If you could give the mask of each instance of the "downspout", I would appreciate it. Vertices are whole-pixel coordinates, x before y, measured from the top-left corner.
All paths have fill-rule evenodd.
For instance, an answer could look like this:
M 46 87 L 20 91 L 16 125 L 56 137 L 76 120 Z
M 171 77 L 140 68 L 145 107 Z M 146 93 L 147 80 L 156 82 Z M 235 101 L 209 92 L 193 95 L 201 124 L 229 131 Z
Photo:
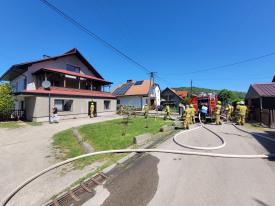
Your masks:
M 262 123 L 262 97 L 260 97 L 260 123 Z

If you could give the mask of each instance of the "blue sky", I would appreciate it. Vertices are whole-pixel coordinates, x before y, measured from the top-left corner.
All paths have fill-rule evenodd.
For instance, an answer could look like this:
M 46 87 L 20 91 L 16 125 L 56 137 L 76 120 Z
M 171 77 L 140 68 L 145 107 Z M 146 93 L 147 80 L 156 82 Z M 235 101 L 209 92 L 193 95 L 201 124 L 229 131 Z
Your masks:
M 225 88 L 235 90 L 246 91 L 251 83 L 262 82 L 269 82 L 275 74 L 275 54 L 263 59 L 218 70 L 192 74 L 187 73 L 263 55 L 268 53 L 275 52 L 275 1 L 269 0 L 263 1 L 257 0 L 234 0 L 230 1 L 220 0 L 199 1 L 193 0 L 187 1 L 135 0 L 77 0 L 48 0 L 88 28 L 151 70 L 157 72 L 162 79 L 156 79 L 162 88 L 169 87 L 188 86 L 192 78 L 194 86 L 218 89 Z M 113 81 L 114 85 L 129 79 L 147 79 L 149 75 L 98 42 L 79 30 L 49 9 L 38 0 L 28 0 L 24 1 L 16 0 L 6 1 L 2 0 L 0 10 L 0 74 L 4 73 L 12 64 L 38 59 L 44 54 L 51 55 L 58 55 L 74 47 L 78 48 L 83 55 L 95 66 L 105 79 Z

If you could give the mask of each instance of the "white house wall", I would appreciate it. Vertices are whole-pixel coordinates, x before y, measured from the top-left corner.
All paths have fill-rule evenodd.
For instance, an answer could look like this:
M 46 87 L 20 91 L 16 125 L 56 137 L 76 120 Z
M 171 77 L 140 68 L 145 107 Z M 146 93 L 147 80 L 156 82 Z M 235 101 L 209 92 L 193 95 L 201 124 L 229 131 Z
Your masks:
M 61 57 L 56 59 L 57 60 L 50 59 L 47 61 L 36 63 L 35 63 L 28 68 L 28 69 L 29 70 L 24 73 L 27 77 L 27 90 L 34 90 L 38 88 L 35 88 L 35 81 L 32 74 L 42 68 L 48 67 L 49 68 L 55 68 L 62 69 L 66 70 L 66 65 L 69 64 L 71 65 L 80 67 L 80 73 L 86 74 L 88 75 L 95 76 L 95 74 L 94 74 L 82 63 L 78 57 L 74 55 L 70 55 L 70 56 Z
M 146 102 L 146 98 L 141 96 L 125 96 L 123 97 L 117 97 L 117 98 L 120 102 L 119 106 L 120 105 L 122 105 L 133 106 L 137 108 L 142 108 L 142 107 L 145 103 Z
M 88 110 L 89 102 L 92 101 L 96 102 L 97 110 L 99 116 L 102 114 L 107 112 L 114 113 L 116 112 L 117 102 L 116 104 L 116 99 L 99 99 L 95 98 L 71 97 L 55 96 L 51 98 L 50 106 L 53 107 L 55 99 L 56 100 L 72 100 L 73 102 L 71 111 L 58 112 L 58 114 L 61 120 L 66 119 L 86 117 L 88 117 Z M 49 98 L 46 96 L 31 96 L 25 98 L 26 104 L 25 103 L 27 118 L 27 120 L 40 122 L 43 121 L 48 121 L 49 109 Z M 108 109 L 104 109 L 104 101 L 110 101 L 110 108 Z
M 155 87 L 155 93 L 156 103 L 158 107 L 160 105 L 161 97 L 160 99 L 161 94 L 160 96 L 161 92 L 160 89 L 157 85 L 157 87 Z

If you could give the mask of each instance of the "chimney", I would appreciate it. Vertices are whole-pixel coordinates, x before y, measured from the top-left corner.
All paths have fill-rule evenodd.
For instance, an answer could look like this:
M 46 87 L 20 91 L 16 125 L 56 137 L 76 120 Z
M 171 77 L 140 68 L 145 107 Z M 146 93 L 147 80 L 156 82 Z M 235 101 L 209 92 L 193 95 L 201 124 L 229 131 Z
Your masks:
M 133 83 L 133 80 L 131 79 L 126 81 L 128 82 L 126 83 Z
M 51 57 L 48 55 L 43 55 L 43 57 L 42 55 L 43 59 L 46 59 Z

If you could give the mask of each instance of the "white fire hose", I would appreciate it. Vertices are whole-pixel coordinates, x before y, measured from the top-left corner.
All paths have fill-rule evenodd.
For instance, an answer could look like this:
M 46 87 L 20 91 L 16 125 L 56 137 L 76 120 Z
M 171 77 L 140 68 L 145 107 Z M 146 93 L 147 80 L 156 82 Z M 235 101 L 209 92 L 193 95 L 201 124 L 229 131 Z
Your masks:
M 177 144 L 183 147 L 191 149 L 202 150 L 215 150 L 223 148 L 226 144 L 224 140 L 221 136 L 207 128 L 202 122 L 200 116 L 200 112 L 198 118 L 199 118 L 200 124 L 199 126 L 188 130 L 184 130 L 178 133 L 173 137 L 173 141 Z M 219 138 L 222 143 L 221 145 L 213 147 L 203 147 L 193 146 L 181 143 L 178 140 L 179 135 L 183 134 L 184 133 L 192 131 L 203 128 L 207 130 L 212 133 Z
M 31 177 L 25 181 L 11 192 L 4 200 L 1 204 L 2 206 L 6 206 L 9 201 L 22 189 L 27 185 L 39 177 L 48 172 L 63 165 L 67 164 L 80 159 L 87 157 L 104 154 L 119 153 L 130 153 L 134 152 L 141 153 L 159 153 L 176 154 L 187 155 L 198 156 L 207 157 L 226 158 L 230 158 L 253 159 L 264 159 L 275 158 L 275 154 L 253 154 L 249 155 L 233 154 L 212 153 L 206 152 L 198 152 L 188 151 L 176 150 L 154 149 L 121 149 L 119 150 L 111 150 L 95 152 L 78 156 L 61 162 L 47 168 Z M 189 132 L 199 128 L 201 128 L 201 126 L 190 130 L 186 130 L 179 133 L 181 134 L 184 132 Z M 258 135 L 256 136 L 263 137 L 270 140 L 275 141 L 274 139 L 266 137 L 262 135 Z M 189 148 L 198 148 L 202 149 L 202 147 L 197 147 L 189 146 Z M 219 146 L 220 148 L 226 144 L 222 138 L 223 145 Z M 177 137 L 180 134 L 176 134 Z M 207 149 L 209 150 L 209 146 Z M 186 145 L 183 146 L 187 147 Z

